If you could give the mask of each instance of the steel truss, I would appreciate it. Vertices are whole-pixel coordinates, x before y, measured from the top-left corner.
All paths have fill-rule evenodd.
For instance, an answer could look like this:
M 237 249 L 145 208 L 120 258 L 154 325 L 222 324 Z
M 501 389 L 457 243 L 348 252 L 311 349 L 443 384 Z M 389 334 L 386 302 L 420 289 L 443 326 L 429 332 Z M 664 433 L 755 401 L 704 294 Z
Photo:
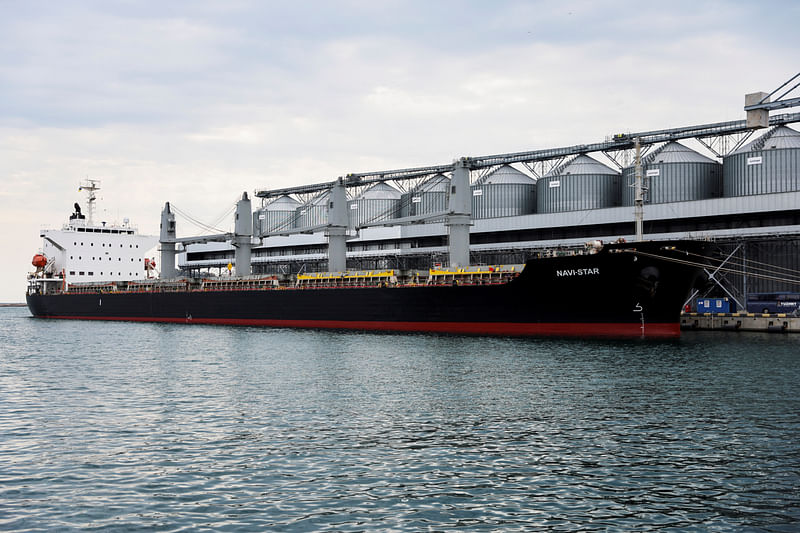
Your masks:
M 601 152 L 620 169 L 630 162 L 635 138 L 639 138 L 643 148 L 650 148 L 661 143 L 686 139 L 696 139 L 719 158 L 742 145 L 757 128 L 746 124 L 746 120 L 740 120 L 634 133 L 620 133 L 601 143 L 575 145 L 566 147 L 531 151 L 464 158 L 468 163 L 470 170 L 485 170 L 482 175 L 496 167 L 518 163 L 523 165 L 536 177 L 540 177 L 573 156 L 596 152 Z M 387 182 L 399 183 L 408 180 L 421 180 L 437 174 L 448 174 L 453 171 L 454 163 L 439 165 L 384 171 L 347 174 L 342 180 L 346 188 L 362 188 L 376 183 Z M 268 190 L 264 189 L 255 191 L 256 196 L 265 199 L 288 195 L 311 195 L 330 189 L 338 180 L 314 184 Z M 800 113 L 771 116 L 768 123 L 771 127 L 800 122 Z M 399 185 L 402 191 L 409 188 Z

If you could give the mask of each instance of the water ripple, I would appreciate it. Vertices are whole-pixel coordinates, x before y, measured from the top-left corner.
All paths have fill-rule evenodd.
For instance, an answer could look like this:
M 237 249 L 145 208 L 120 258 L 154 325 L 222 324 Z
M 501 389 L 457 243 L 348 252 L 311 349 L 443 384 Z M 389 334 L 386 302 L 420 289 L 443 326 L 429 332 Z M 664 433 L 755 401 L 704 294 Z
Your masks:
M 714 530 L 790 531 L 800 529 L 800 393 L 800 337 L 690 333 L 678 342 L 607 342 L 473 338 L 417 335 L 388 335 L 194 326 L 33 321 L 22 310 L 0 310 L 0 528 L 9 530 L 286 531 L 547 530 L 551 531 Z

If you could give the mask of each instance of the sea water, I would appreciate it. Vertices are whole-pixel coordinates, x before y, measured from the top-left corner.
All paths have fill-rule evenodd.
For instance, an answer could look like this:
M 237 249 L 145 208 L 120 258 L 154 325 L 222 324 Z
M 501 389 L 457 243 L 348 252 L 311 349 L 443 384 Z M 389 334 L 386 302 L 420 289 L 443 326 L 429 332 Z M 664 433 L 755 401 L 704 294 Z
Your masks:
M 679 341 L 610 341 L 563 339 L 525 339 L 31 319 L 26 309 L 0 309 L 0 529 L 21 531 L 70 530 L 243 531 L 594 530 L 797 531 L 800 527 L 800 335 L 687 331 Z

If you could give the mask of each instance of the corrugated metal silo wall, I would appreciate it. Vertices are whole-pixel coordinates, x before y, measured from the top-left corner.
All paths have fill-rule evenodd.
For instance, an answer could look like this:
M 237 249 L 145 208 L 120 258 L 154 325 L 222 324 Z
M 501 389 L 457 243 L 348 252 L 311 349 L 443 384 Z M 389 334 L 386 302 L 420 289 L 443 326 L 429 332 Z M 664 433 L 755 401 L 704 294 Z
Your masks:
M 397 199 L 361 199 L 348 202 L 350 224 L 351 226 L 374 222 L 384 221 L 393 218 L 398 218 L 400 211 L 401 200 Z
M 536 209 L 536 184 L 493 184 L 475 185 L 471 186 L 472 194 L 472 219 L 482 219 L 524 215 L 534 213 Z
M 403 217 L 411 216 L 412 210 L 416 208 L 415 204 L 412 203 L 412 198 L 414 193 L 410 192 L 406 192 L 401 195 L 400 204 L 400 216 Z
M 299 228 L 308 227 L 327 223 L 327 206 L 323 205 L 314 205 L 310 206 L 305 206 L 297 208 L 296 211 L 294 227 Z
M 296 210 L 269 210 L 265 211 L 265 219 L 261 222 L 266 231 L 276 231 L 290 229 L 294 226 L 294 220 L 296 216 Z
M 427 192 L 414 192 L 404 193 L 401 198 L 400 216 L 414 216 L 437 212 L 446 210 L 448 206 L 448 197 L 447 193 L 439 191 L 431 191 Z
M 756 293 L 784 291 L 789 292 L 800 292 L 800 287 L 796 282 L 800 273 L 800 237 L 791 237 L 786 236 L 777 238 L 756 238 L 718 242 L 717 249 L 709 254 L 717 261 L 712 261 L 715 266 L 732 254 L 733 254 L 723 267 L 730 270 L 715 276 L 722 280 L 727 289 L 743 303 L 747 293 Z M 728 296 L 724 291 L 714 285 L 708 295 L 723 297 Z M 790 281 L 790 277 L 794 277 L 794 283 Z
M 800 190 L 800 149 L 790 148 L 748 152 L 731 155 L 723 159 L 723 193 L 725 197 L 795 191 Z
M 537 213 L 550 213 L 582 210 L 618 206 L 620 202 L 620 184 L 623 178 L 619 175 L 595 174 L 575 174 L 540 178 L 537 182 Z
M 643 183 L 648 188 L 645 201 L 652 204 L 688 201 L 720 197 L 722 190 L 722 165 L 715 163 L 663 163 L 643 167 Z M 634 206 L 634 189 L 635 169 L 630 167 L 624 169 L 621 190 L 622 206 Z M 658 169 L 658 176 L 646 176 L 648 170 L 653 171 Z
M 426 192 L 421 195 L 421 201 L 417 203 L 418 214 L 423 214 L 443 211 L 448 209 L 449 198 L 447 192 Z

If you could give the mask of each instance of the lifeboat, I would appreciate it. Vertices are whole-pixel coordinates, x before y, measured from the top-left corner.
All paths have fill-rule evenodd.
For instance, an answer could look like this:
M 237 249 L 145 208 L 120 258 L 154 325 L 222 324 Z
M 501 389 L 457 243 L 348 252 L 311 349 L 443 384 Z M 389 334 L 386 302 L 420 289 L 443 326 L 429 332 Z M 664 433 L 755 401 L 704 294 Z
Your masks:
M 38 269 L 43 269 L 47 263 L 47 259 L 45 255 L 41 254 L 34 254 L 32 261 L 32 265 Z

